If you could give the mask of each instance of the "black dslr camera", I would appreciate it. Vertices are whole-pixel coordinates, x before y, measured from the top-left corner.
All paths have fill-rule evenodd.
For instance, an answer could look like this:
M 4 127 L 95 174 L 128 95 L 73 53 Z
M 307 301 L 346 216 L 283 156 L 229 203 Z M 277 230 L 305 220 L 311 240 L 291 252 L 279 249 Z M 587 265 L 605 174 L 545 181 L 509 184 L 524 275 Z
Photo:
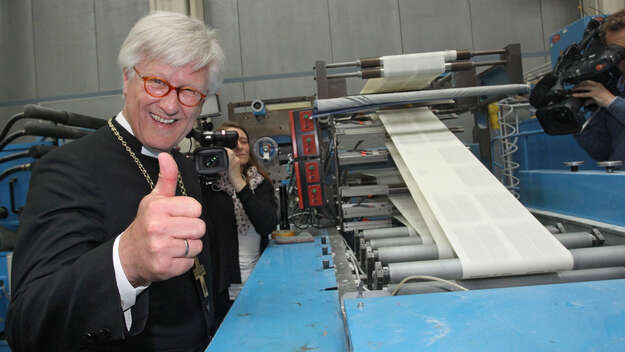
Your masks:
M 227 153 L 224 147 L 232 149 L 236 148 L 239 134 L 235 131 L 214 131 L 192 129 L 188 136 L 192 137 L 200 143 L 201 147 L 197 148 L 193 153 L 195 168 L 199 175 L 206 176 L 215 176 L 220 172 L 228 170 L 229 165 L 229 161 Z
M 586 27 L 582 41 L 571 45 L 560 55 L 552 73 L 547 74 L 536 84 L 530 96 L 530 104 L 537 108 L 536 115 L 545 132 L 550 135 L 559 135 L 577 133 L 581 131 L 586 121 L 585 114 L 596 109 L 597 105 L 584 106 L 585 98 L 576 98 L 571 96 L 574 85 L 586 80 L 591 80 L 601 83 L 616 96 L 617 82 L 621 74 L 618 66 L 621 60 L 625 59 L 625 48 L 617 45 L 604 45 L 600 38 L 600 22 L 592 18 Z

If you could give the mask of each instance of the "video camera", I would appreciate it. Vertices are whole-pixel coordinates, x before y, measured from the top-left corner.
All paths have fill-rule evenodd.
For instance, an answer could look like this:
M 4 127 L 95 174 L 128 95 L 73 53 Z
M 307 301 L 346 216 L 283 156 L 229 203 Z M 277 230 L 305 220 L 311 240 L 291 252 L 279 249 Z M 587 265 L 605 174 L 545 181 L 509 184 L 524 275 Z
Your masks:
M 582 129 L 586 121 L 585 114 L 596 109 L 597 105 L 584 106 L 585 98 L 576 98 L 572 96 L 572 90 L 575 85 L 587 79 L 601 83 L 615 95 L 617 91 L 617 81 L 621 74 L 618 65 L 625 57 L 625 48 L 618 45 L 604 45 L 600 38 L 600 21 L 592 19 L 585 29 L 583 39 L 578 43 L 570 45 L 559 57 L 552 73 L 547 74 L 537 83 L 530 96 L 530 104 L 537 108 L 536 115 L 545 132 L 550 135 L 557 135 L 579 133 Z
M 215 176 L 220 172 L 228 170 L 229 165 L 229 161 L 227 153 L 224 147 L 232 149 L 236 148 L 239 134 L 235 131 L 217 131 L 215 132 L 207 130 L 192 129 L 188 136 L 193 138 L 200 143 L 201 147 L 197 148 L 193 153 L 193 157 L 196 170 L 201 176 Z

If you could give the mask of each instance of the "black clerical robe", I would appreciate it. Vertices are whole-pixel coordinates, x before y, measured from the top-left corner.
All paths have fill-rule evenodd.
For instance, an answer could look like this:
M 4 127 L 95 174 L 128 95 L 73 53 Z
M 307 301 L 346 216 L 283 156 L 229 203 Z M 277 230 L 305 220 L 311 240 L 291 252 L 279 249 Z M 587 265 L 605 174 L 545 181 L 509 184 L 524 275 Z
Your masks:
M 106 125 L 94 133 L 64 146 L 48 154 L 38 162 L 33 171 L 26 206 L 21 216 L 19 233 L 12 264 L 12 297 L 7 318 L 7 339 L 15 351 L 68 351 L 79 350 L 144 351 L 158 350 L 175 351 L 201 351 L 207 346 L 213 323 L 211 296 L 204 298 L 191 270 L 181 276 L 152 284 L 138 296 L 132 311 L 132 324 L 129 332 L 126 327 L 113 266 L 113 241 L 134 220 L 140 200 L 152 190 L 133 159 Z M 192 162 L 178 153 L 174 154 L 188 194 L 200 200 L 200 187 Z M 140 142 L 114 121 L 115 126 L 141 161 L 155 183 L 158 178 L 158 160 L 141 154 Z M 211 292 L 209 241 L 214 229 L 206 215 L 207 207 L 203 205 L 203 218 L 206 222 L 206 233 L 203 238 L 204 248 L 199 257 L 207 272 L 206 281 Z

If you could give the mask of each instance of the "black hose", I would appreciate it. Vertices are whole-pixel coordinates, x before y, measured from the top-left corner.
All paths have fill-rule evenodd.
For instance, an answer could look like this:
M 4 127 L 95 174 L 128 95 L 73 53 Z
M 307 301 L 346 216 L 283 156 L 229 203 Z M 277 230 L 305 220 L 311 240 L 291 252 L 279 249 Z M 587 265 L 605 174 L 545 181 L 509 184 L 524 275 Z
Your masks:
M 27 134 L 25 130 L 21 130 L 11 134 L 7 137 L 4 139 L 0 141 L 0 151 L 1 151 L 9 144 L 14 140 L 21 137 L 26 136 Z
M 23 112 L 19 112 L 21 113 L 16 114 L 11 117 L 3 128 L 2 132 L 0 132 L 0 141 L 2 141 L 6 136 L 13 125 L 19 120 L 25 117 Z
M 1 173 L 0 174 L 0 181 L 7 177 L 8 176 L 14 173 L 22 171 L 29 171 L 31 167 L 32 163 L 26 163 L 28 164 L 24 164 L 18 165 L 8 168 Z
M 22 158 L 29 157 L 29 152 L 27 151 L 22 151 L 24 152 L 20 152 L 4 156 L 5 157 L 0 157 L 0 164 L 10 161 Z

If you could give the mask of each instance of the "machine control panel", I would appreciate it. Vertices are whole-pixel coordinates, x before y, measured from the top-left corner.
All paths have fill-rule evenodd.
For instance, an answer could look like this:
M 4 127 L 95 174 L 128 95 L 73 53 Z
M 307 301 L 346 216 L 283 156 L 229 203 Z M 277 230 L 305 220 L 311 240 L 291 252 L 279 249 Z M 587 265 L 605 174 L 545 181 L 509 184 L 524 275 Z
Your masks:
M 317 121 L 311 117 L 312 115 L 312 110 L 307 109 L 305 110 L 296 110 L 290 112 L 290 123 L 292 144 L 293 146 L 294 157 L 318 157 L 320 153 L 319 146 L 319 139 Z
M 306 181 L 309 183 L 316 183 L 320 182 L 319 163 L 318 161 L 314 161 L 310 162 L 306 162 L 305 165 L 305 169 Z
M 314 131 L 315 126 L 314 121 L 311 117 L 311 112 L 308 110 L 304 111 L 299 112 L 300 125 L 302 133 L 303 132 L 309 132 Z
M 309 185 L 308 188 L 308 199 L 309 205 L 314 207 L 317 206 L 322 206 L 323 204 L 323 200 L 322 196 L 321 185 L 320 184 L 316 184 L 314 185 Z
M 303 156 L 313 156 L 317 155 L 316 138 L 314 134 L 306 134 L 301 136 L 302 143 L 301 143 L 303 151 Z
M 315 207 L 322 207 L 324 204 L 324 189 L 322 181 L 323 175 L 322 173 L 323 167 L 320 157 L 321 154 L 319 141 L 320 141 L 318 121 L 312 117 L 312 109 L 304 109 L 291 111 L 290 116 L 291 137 L 293 148 L 293 154 L 295 161 L 294 165 L 300 209 Z

